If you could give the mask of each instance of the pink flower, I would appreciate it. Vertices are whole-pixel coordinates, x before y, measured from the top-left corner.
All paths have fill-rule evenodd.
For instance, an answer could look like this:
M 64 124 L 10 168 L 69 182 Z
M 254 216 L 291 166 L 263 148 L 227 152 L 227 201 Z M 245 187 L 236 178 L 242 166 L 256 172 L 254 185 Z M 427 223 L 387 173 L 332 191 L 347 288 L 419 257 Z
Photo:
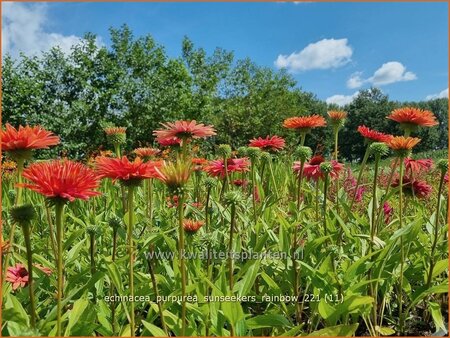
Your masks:
M 388 202 L 386 202 L 383 204 L 384 220 L 387 225 L 389 223 L 394 211 L 394 209 L 390 206 Z
M 406 194 L 413 195 L 419 198 L 425 198 L 429 197 L 432 191 L 432 187 L 429 185 L 424 181 L 413 179 L 407 176 L 403 177 L 403 190 Z M 399 178 L 398 178 L 392 183 L 392 187 L 398 187 L 399 185 Z
M 420 159 L 416 160 L 411 158 L 405 158 L 404 161 L 405 167 L 407 172 L 414 174 L 417 174 L 423 171 L 428 171 L 432 168 L 433 164 L 433 160 L 431 159 Z
M 5 280 L 11 283 L 12 285 L 12 289 L 15 290 L 20 287 L 24 287 L 28 285 L 29 278 L 29 274 L 27 270 L 24 265 L 18 263 L 13 267 L 9 267 L 8 266 Z
M 283 149 L 285 145 L 285 141 L 284 139 L 280 137 L 275 135 L 276 136 L 266 136 L 264 139 L 260 137 L 259 138 L 250 140 L 249 146 L 252 147 L 257 147 L 263 149 L 261 150 L 273 151 L 277 151 Z
M 248 158 L 233 158 L 227 160 L 227 173 L 238 172 L 242 172 L 249 171 L 250 162 L 249 162 Z M 211 160 L 204 170 L 211 176 L 220 176 L 221 178 L 225 177 L 225 170 L 224 161 L 221 159 L 217 160 Z
M 319 155 L 312 157 L 310 161 L 304 164 L 303 173 L 304 177 L 315 180 L 316 181 L 324 178 L 324 176 L 320 169 L 320 164 L 325 161 L 323 157 Z M 337 178 L 344 167 L 344 165 L 334 160 L 331 161 L 333 168 L 329 175 L 332 179 Z M 301 162 L 294 162 L 293 169 L 296 174 L 299 175 L 301 167 Z

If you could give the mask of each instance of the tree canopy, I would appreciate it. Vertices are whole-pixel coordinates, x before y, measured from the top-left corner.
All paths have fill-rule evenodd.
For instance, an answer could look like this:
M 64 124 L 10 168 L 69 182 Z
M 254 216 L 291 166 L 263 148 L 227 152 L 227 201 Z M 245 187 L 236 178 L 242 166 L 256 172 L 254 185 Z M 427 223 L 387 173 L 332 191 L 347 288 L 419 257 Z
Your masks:
M 66 54 L 56 47 L 37 56 L 4 57 L 2 67 L 3 98 L 2 103 L 3 123 L 41 125 L 59 135 L 62 141 L 61 146 L 47 152 L 61 152 L 63 148 L 70 157 L 81 158 L 105 145 L 103 126 L 107 123 L 127 127 L 128 149 L 154 143 L 152 131 L 158 128 L 161 122 L 183 119 L 195 119 L 204 123 L 213 123 L 218 131 L 218 135 L 208 141 L 207 146 L 212 147 L 216 144 L 227 143 L 235 147 L 248 144 L 248 140 L 254 137 L 278 134 L 294 144 L 298 141 L 295 134 L 282 128 L 282 121 L 288 117 L 309 114 L 325 115 L 327 111 L 335 107 L 328 105 L 313 94 L 301 90 L 292 76 L 284 71 L 276 71 L 270 68 L 259 66 L 249 59 L 236 60 L 232 52 L 217 47 L 210 56 L 204 49 L 198 47 L 186 36 L 182 42 L 181 57 L 169 58 L 164 48 L 150 36 L 134 37 L 132 32 L 126 25 L 118 29 L 110 28 L 111 42 L 109 47 L 97 45 L 95 35 L 87 33 L 81 43 L 73 47 L 70 53 Z M 349 105 L 340 108 L 350 113 L 348 120 L 340 135 L 340 153 L 347 159 L 358 159 L 364 151 L 362 139 L 356 130 L 359 125 L 364 124 L 369 127 L 394 134 L 400 133 L 395 123 L 385 118 L 394 108 L 409 105 L 431 110 L 437 117 L 440 123 L 439 127 L 422 129 L 417 136 L 423 138 L 417 150 L 446 149 L 448 142 L 448 99 L 414 102 L 393 102 L 377 88 L 363 90 Z M 331 152 L 331 130 L 322 127 L 307 144 L 318 151 Z

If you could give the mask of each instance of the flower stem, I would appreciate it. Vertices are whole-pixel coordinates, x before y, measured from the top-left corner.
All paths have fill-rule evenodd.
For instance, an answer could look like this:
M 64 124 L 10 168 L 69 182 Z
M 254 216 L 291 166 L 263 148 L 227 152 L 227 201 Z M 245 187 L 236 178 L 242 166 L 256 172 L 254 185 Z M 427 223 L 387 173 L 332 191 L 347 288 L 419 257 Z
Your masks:
M 435 263 L 434 258 L 435 251 L 436 249 L 439 236 L 439 214 L 441 206 L 441 197 L 444 184 L 445 174 L 446 173 L 442 171 L 438 190 L 437 203 L 435 220 L 434 229 L 434 233 L 432 245 L 431 249 L 430 258 L 429 271 L 427 281 L 427 289 L 430 287 L 432 279 L 432 275 Z
M 91 277 L 93 277 L 96 271 L 95 260 L 95 236 L 94 234 L 90 234 L 90 261 Z M 96 289 L 94 286 L 93 291 L 93 302 L 96 303 L 96 299 L 97 297 L 96 293 Z
M 27 258 L 28 278 L 28 283 L 29 293 L 31 312 L 31 327 L 35 330 L 36 322 L 36 314 L 35 301 L 33 285 L 33 273 L 32 254 L 31 241 L 30 228 L 30 224 L 26 221 L 22 226 L 25 242 Z
M 370 153 L 369 146 L 367 146 L 360 168 L 357 179 L 356 186 L 355 186 L 353 195 L 352 200 L 350 206 L 350 208 L 351 210 L 356 199 L 358 189 L 361 182 L 362 176 Z
M 228 255 L 229 275 L 229 280 L 230 292 L 232 295 L 233 291 L 234 284 L 233 271 L 234 270 L 233 263 L 233 256 L 232 252 L 233 248 L 233 238 L 234 230 L 236 222 L 236 207 L 233 203 L 233 205 L 231 205 L 231 214 L 230 231 L 228 251 Z M 234 328 L 232 323 L 230 326 L 230 336 L 234 336 Z
M 57 253 L 57 327 L 56 336 L 62 336 L 62 330 L 61 332 L 62 325 L 61 320 L 62 316 L 63 278 L 63 241 L 62 237 L 63 231 L 64 204 L 64 203 L 59 201 L 55 205 L 55 219 L 56 231 Z
M 374 173 L 372 193 L 372 211 L 371 216 L 372 214 L 370 233 L 370 240 L 369 251 L 370 255 L 373 252 L 374 238 L 376 234 L 376 230 L 377 226 L 376 221 L 377 199 L 377 183 L 378 171 L 380 156 L 375 154 Z M 377 324 L 377 308 L 378 304 L 377 299 L 377 295 L 374 290 L 376 288 L 372 282 L 370 285 L 370 293 L 374 300 L 374 304 L 372 313 L 373 317 L 373 325 L 376 326 Z M 368 272 L 368 278 L 370 281 L 372 272 L 372 268 L 370 268 Z M 373 261 L 373 256 L 371 256 L 370 260 Z
M 324 183 L 324 196 L 322 208 L 323 208 L 323 223 L 324 233 L 326 237 L 328 235 L 327 226 L 326 214 L 327 204 L 327 199 L 329 180 L 329 174 L 327 173 L 325 174 Z
M 404 263 L 404 259 L 405 259 L 404 255 L 403 234 L 400 238 L 400 266 L 399 295 L 398 293 L 399 299 L 399 332 L 402 336 L 404 332 L 403 325 L 404 327 L 403 303 L 403 279 Z M 400 170 L 399 179 L 399 228 L 402 229 L 403 227 L 403 158 L 400 156 L 399 172 Z
M 256 198 L 256 194 L 257 188 L 256 184 L 255 165 L 254 160 L 252 160 L 251 163 L 251 173 L 252 191 L 252 195 L 253 213 L 254 223 L 256 227 L 257 221 L 257 213 Z
M 179 193 L 178 208 L 179 232 L 179 254 L 180 264 L 181 280 L 182 302 L 182 314 L 181 318 L 182 324 L 181 336 L 185 336 L 186 326 L 186 277 L 185 256 L 184 251 L 185 253 L 185 241 L 183 224 L 184 214 L 184 206 L 183 208 L 184 200 L 184 193 Z
M 127 232 L 128 242 L 129 268 L 129 283 L 130 295 L 132 299 L 130 303 L 130 326 L 131 336 L 134 337 L 135 335 L 135 324 L 134 301 L 134 255 L 133 238 L 134 216 L 133 195 L 134 197 L 134 187 L 130 186 L 128 190 L 128 217 L 129 215 Z

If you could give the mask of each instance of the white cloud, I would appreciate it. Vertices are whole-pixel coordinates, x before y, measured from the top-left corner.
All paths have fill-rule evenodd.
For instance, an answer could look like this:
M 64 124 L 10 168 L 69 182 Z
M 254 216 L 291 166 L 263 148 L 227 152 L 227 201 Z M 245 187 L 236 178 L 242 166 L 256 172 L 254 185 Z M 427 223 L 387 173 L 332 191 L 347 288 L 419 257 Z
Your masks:
M 351 95 L 334 95 L 330 97 L 327 98 L 326 101 L 327 104 L 336 104 L 339 106 L 343 106 L 350 103 L 358 96 L 359 92 L 360 91 L 358 91 Z
M 20 51 L 30 56 L 49 49 L 54 46 L 59 46 L 63 52 L 69 52 L 71 47 L 81 41 L 80 37 L 73 35 L 63 35 L 58 33 L 46 31 L 46 26 L 48 22 L 47 7 L 45 3 L 36 3 L 32 4 L 13 2 L 2 2 L 2 52 L 17 56 Z
M 352 49 L 348 44 L 348 40 L 344 38 L 345 39 L 324 39 L 314 43 L 311 43 L 299 52 L 295 52 L 289 55 L 279 55 L 274 63 L 277 68 L 286 68 L 291 71 L 303 71 L 315 69 L 323 69 L 336 68 L 342 66 L 351 61 Z
M 447 88 L 436 94 L 433 94 L 426 96 L 426 100 L 430 100 L 440 98 L 448 98 L 449 96 L 449 89 Z
M 405 66 L 401 63 L 396 61 L 391 61 L 386 63 L 385 63 L 378 69 L 374 73 L 370 78 L 364 79 L 361 77 L 362 73 L 358 72 L 351 75 L 347 82 L 347 87 L 352 89 L 361 87 L 362 85 L 366 83 L 378 86 L 385 85 L 397 82 L 406 81 L 416 80 L 417 76 L 413 72 L 407 71 Z

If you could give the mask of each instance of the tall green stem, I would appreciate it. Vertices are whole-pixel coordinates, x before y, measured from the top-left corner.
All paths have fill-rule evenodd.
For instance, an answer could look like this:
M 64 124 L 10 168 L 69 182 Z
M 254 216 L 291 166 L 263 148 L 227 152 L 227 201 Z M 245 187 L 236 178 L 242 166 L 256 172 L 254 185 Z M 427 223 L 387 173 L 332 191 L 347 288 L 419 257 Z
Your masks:
M 232 295 L 233 291 L 234 284 L 233 271 L 234 270 L 233 263 L 233 237 L 236 219 L 236 207 L 233 203 L 231 206 L 231 214 L 230 231 L 228 251 L 228 255 L 229 275 L 229 280 L 230 292 Z M 234 328 L 232 323 L 230 326 L 230 336 L 234 336 Z
M 10 257 L 13 249 L 14 237 L 15 232 L 16 224 L 14 221 L 11 225 L 9 241 L 10 249 L 9 249 L 4 261 L 5 261 L 4 268 L 6 272 L 6 270 L 9 264 Z M 22 175 L 24 167 L 24 160 L 22 159 L 18 159 L 17 162 L 17 175 L 16 180 L 17 184 L 21 184 L 23 182 L 22 177 Z M 19 186 L 16 187 L 16 192 L 15 205 L 21 205 L 22 203 L 22 196 L 23 188 Z
M 135 324 L 134 301 L 134 249 L 133 238 L 134 216 L 134 207 L 133 205 L 134 187 L 130 186 L 128 190 L 128 217 L 129 215 L 127 233 L 128 243 L 129 267 L 129 285 L 131 301 L 130 304 L 130 328 L 131 336 L 134 337 L 135 335 Z
M 427 289 L 431 286 L 432 276 L 435 263 L 434 256 L 439 236 L 439 214 L 441 206 L 441 197 L 443 189 L 445 176 L 445 172 L 441 172 L 441 176 L 438 190 L 437 203 L 435 220 L 434 229 L 434 233 L 432 245 L 431 249 L 430 258 L 429 271 L 427 281 Z
M 299 280 L 297 263 L 295 255 L 296 255 L 296 250 L 298 243 L 298 225 L 299 224 L 295 223 L 294 228 L 293 240 L 292 245 L 292 252 L 291 250 L 293 269 L 293 280 L 294 294 L 296 301 L 296 319 L 299 324 L 301 321 L 301 308 L 299 300 L 298 302 L 299 296 L 299 291 L 298 278 Z M 299 176 L 298 174 L 298 190 L 297 201 L 298 217 L 300 222 L 300 212 L 301 206 L 302 188 L 301 190 L 302 185 L 304 164 L 304 160 L 301 161 Z
M 404 326 L 403 303 L 403 283 L 404 259 L 405 259 L 404 255 L 403 234 L 400 238 L 400 256 L 401 254 L 400 261 L 399 292 L 398 297 L 399 295 L 399 332 L 402 336 L 404 332 L 403 328 Z M 400 162 L 399 169 L 400 173 L 399 180 L 399 227 L 401 230 L 403 227 L 403 159 L 404 158 L 400 157 Z
M 350 210 L 352 208 L 354 203 L 356 199 L 358 189 L 361 182 L 362 176 L 370 153 L 369 149 L 369 145 L 368 145 L 365 152 L 363 159 L 361 163 L 360 169 L 358 173 L 358 176 L 352 199 L 350 206 Z
M 370 237 L 369 253 L 371 254 L 373 252 L 374 238 L 376 234 L 376 221 L 377 199 L 377 186 L 378 170 L 380 157 L 379 155 L 375 155 L 374 173 L 372 193 L 372 205 Z M 374 304 L 372 313 L 373 315 L 373 325 L 377 326 L 377 308 L 378 304 L 377 299 L 377 295 L 374 290 L 374 286 L 371 282 L 370 287 L 371 296 L 374 298 Z M 368 279 L 371 279 L 372 268 L 370 268 L 368 272 Z M 373 261 L 373 256 L 371 256 L 370 260 Z
M 32 251 L 31 244 L 30 224 L 26 221 L 22 226 L 24 235 L 26 250 L 27 257 L 28 279 L 28 285 L 30 302 L 31 314 L 31 327 L 35 330 L 36 322 L 36 312 L 35 303 L 33 277 Z
M 58 200 L 55 205 L 55 219 L 56 231 L 57 253 L 57 327 L 56 336 L 62 336 L 62 325 L 61 321 L 62 315 L 62 308 L 63 286 L 63 240 L 62 236 L 63 232 L 64 203 Z
M 256 183 L 255 164 L 253 159 L 251 162 L 251 173 L 252 191 L 252 195 L 253 213 L 254 223 L 256 227 L 257 221 L 257 211 L 256 200 L 256 196 L 257 188 Z
M 186 278 L 185 255 L 185 242 L 183 222 L 184 218 L 184 206 L 183 208 L 184 200 L 184 193 L 179 193 L 178 210 L 179 232 L 179 248 L 180 270 L 181 274 L 182 306 L 182 314 L 181 318 L 182 322 L 182 327 L 181 336 L 185 336 L 186 326 Z
M 329 186 L 329 174 L 327 173 L 325 174 L 324 183 L 324 192 L 323 207 L 322 205 L 323 211 L 323 223 L 324 233 L 326 237 L 328 235 L 327 224 L 326 214 L 327 206 L 328 184 Z
M 91 276 L 95 276 L 94 275 L 96 271 L 95 258 L 95 236 L 92 232 L 90 235 L 90 262 Z M 96 303 L 97 294 L 96 293 L 96 289 L 94 286 L 93 291 L 93 302 Z

